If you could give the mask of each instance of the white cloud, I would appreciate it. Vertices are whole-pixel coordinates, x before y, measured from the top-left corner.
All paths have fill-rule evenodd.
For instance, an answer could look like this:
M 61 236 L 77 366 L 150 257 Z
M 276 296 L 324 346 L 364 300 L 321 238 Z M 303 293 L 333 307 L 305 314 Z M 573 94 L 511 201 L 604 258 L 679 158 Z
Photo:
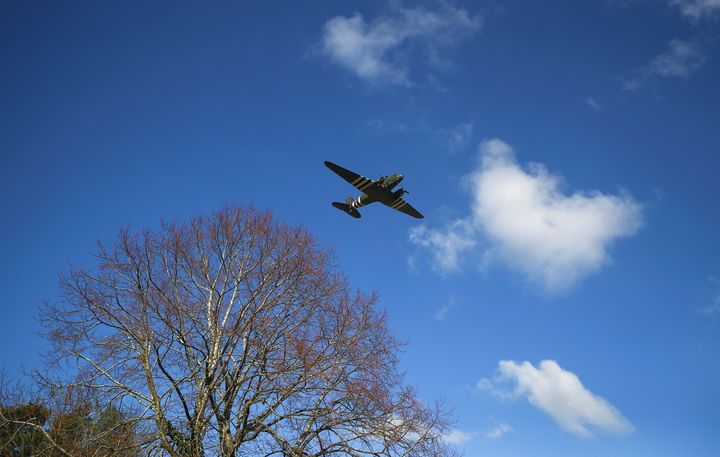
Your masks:
M 505 423 L 498 423 L 494 428 L 489 431 L 485 433 L 486 438 L 493 439 L 497 439 L 513 430 L 512 427 Z
M 674 5 L 679 7 L 682 14 L 687 17 L 694 19 L 700 19 L 704 17 L 708 17 L 720 11 L 720 0 L 670 0 L 670 4 Z
M 552 175 L 540 164 L 531 164 L 527 171 L 519 166 L 509 145 L 498 139 L 484 141 L 480 147 L 480 163 L 478 168 L 466 178 L 472 191 L 473 199 L 469 215 L 451 222 L 441 229 L 430 229 L 423 225 L 410 230 L 410 241 L 430 251 L 435 261 L 433 267 L 441 273 L 450 273 L 461 269 L 462 258 L 480 244 L 484 247 L 482 262 L 490 260 L 500 261 L 549 291 L 558 291 L 569 288 L 583 278 L 599 270 L 609 259 L 608 249 L 616 239 L 634 234 L 641 224 L 641 208 L 628 194 L 608 195 L 595 191 L 590 192 L 580 191 L 565 196 L 559 189 L 561 179 Z
M 575 374 L 562 368 L 554 360 L 543 360 L 537 368 L 527 361 L 520 364 L 506 360 L 499 363 L 497 376 L 493 380 L 483 379 L 478 385 L 479 389 L 487 390 L 488 386 L 496 391 L 507 382 L 514 383 L 514 388 L 508 393 L 516 398 L 525 397 L 531 404 L 552 417 L 560 427 L 569 432 L 582 436 L 592 436 L 594 431 L 615 434 L 631 433 L 634 429 L 631 423 L 610 403 L 586 389 Z
M 651 79 L 655 78 L 678 79 L 687 79 L 690 75 L 704 64 L 705 58 L 696 44 L 692 42 L 679 40 L 671 40 L 668 45 L 668 50 L 654 58 L 649 64 L 634 71 L 635 76 L 624 81 L 623 86 L 626 90 L 636 90 L 643 86 Z
M 356 13 L 350 17 L 338 16 L 325 23 L 321 46 L 323 54 L 331 60 L 370 84 L 382 86 L 395 84 L 406 85 L 410 83 L 408 65 L 406 61 L 411 48 L 422 49 L 426 64 L 436 68 L 441 68 L 447 65 L 447 60 L 444 56 L 449 47 L 465 37 L 473 34 L 481 27 L 481 17 L 471 17 L 466 10 L 444 4 L 436 11 L 431 11 L 422 7 L 408 8 L 397 7 L 388 15 L 382 16 L 367 24 L 360 13 Z
M 476 434 L 474 433 L 464 432 L 458 429 L 452 429 L 447 433 L 443 435 L 443 441 L 448 444 L 455 445 L 460 445 L 468 442 L 472 440 Z

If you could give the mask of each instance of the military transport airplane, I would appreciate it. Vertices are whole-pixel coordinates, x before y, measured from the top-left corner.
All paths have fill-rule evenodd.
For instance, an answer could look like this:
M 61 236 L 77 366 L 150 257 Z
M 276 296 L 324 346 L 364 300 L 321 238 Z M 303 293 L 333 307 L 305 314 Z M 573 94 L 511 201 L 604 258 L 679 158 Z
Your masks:
M 402 197 L 407 191 L 402 188 L 394 191 L 392 189 L 403 179 L 403 175 L 397 174 L 386 176 L 381 176 L 376 180 L 372 180 L 355 173 L 331 162 L 325 160 L 324 164 L 333 171 L 352 185 L 364 193 L 355 199 L 349 197 L 345 203 L 336 202 L 332 202 L 332 205 L 355 218 L 361 218 L 358 208 L 374 202 L 380 202 L 392 208 L 416 218 L 423 218 L 423 215 L 405 201 Z

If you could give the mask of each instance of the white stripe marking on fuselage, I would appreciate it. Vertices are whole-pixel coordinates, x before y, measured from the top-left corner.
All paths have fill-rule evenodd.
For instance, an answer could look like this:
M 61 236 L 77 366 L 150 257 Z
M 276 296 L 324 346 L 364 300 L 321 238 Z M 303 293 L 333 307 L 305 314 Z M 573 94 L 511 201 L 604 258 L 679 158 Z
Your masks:
M 368 180 L 369 181 L 359 186 L 359 190 L 363 191 L 374 183 L 372 182 L 374 181 Z

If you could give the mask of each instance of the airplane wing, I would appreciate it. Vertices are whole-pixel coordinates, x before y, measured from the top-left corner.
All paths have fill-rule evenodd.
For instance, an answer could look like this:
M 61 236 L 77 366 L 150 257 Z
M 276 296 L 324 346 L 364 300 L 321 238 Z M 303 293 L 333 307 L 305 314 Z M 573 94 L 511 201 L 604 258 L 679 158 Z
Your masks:
M 363 176 L 357 174 L 338 165 L 328 161 L 323 162 L 327 167 L 333 171 L 348 182 L 359 190 L 364 192 L 364 191 L 376 182 Z
M 420 219 L 424 217 L 424 216 L 402 198 L 397 199 L 392 201 L 387 206 L 416 218 Z

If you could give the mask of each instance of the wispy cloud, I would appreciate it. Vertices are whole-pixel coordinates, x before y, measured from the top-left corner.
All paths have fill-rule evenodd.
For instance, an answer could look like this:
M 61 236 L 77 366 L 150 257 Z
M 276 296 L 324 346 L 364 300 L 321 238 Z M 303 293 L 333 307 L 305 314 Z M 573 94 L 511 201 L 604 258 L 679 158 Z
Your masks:
M 400 122 L 396 120 L 387 120 L 379 117 L 375 117 L 365 122 L 363 126 L 364 130 L 375 134 L 416 134 L 426 136 L 443 151 L 453 154 L 466 150 L 470 147 L 474 134 L 475 126 L 472 121 L 462 122 L 453 126 L 447 127 L 437 127 L 429 125 L 423 120 L 417 121 Z
M 601 111 L 602 109 L 601 105 L 594 99 L 591 97 L 586 98 L 586 103 L 592 110 L 597 111 Z
M 486 432 L 485 433 L 485 437 L 491 439 L 497 439 L 510 432 L 513 430 L 511 426 L 505 423 L 499 423 L 492 429 Z
M 411 242 L 430 251 L 434 259 L 431 268 L 442 274 L 452 273 L 460 270 L 460 261 L 461 255 L 475 247 L 477 243 L 475 229 L 470 221 L 460 219 L 449 224 L 442 230 L 428 229 L 424 224 L 410 229 L 409 238 Z
M 543 360 L 537 368 L 528 362 L 519 363 L 506 360 L 500 362 L 496 376 L 491 379 L 482 379 L 478 384 L 478 389 L 501 393 L 508 382 L 515 386 L 506 391 L 506 395 L 516 398 L 525 397 L 531 404 L 552 417 L 560 427 L 569 432 L 586 437 L 592 436 L 596 432 L 619 434 L 631 433 L 634 429 L 632 425 L 616 408 L 603 398 L 594 394 L 584 387 L 577 375 L 562 368 L 554 360 Z
M 445 443 L 452 445 L 462 445 L 467 443 L 478 437 L 493 440 L 500 438 L 514 429 L 511 426 L 505 423 L 497 423 L 494 427 L 488 430 L 480 432 L 481 431 L 465 431 L 458 429 L 450 429 L 442 438 Z
M 323 54 L 333 62 L 351 72 L 364 81 L 374 86 L 397 85 L 409 85 L 409 59 L 411 51 L 419 49 L 424 64 L 436 69 L 440 69 L 448 65 L 447 50 L 461 40 L 473 34 L 480 29 L 483 20 L 478 16 L 471 16 L 466 10 L 442 3 L 438 10 L 431 11 L 423 7 L 408 8 L 396 7 L 387 15 L 381 16 L 367 24 L 360 13 L 348 17 L 338 16 L 325 23 L 321 45 Z
M 450 298 L 439 308 L 435 311 L 433 315 L 433 319 L 437 321 L 443 321 L 449 312 L 454 308 L 456 304 L 454 299 Z
M 718 291 L 711 303 L 706 306 L 700 308 L 700 312 L 705 315 L 709 317 L 720 317 L 720 281 L 712 276 L 709 281 L 714 284 L 718 289 Z
M 380 118 L 373 118 L 365 123 L 365 127 L 370 131 L 377 134 L 395 133 L 402 134 L 410 132 L 416 128 L 414 126 L 404 123 L 392 122 L 384 120 Z
M 682 15 L 694 19 L 699 19 L 712 16 L 720 12 L 720 0 L 670 0 L 670 4 L 679 7 Z
M 473 197 L 469 215 L 453 221 L 438 230 L 422 225 L 410 230 L 410 241 L 430 252 L 433 259 L 433 268 L 441 273 L 446 274 L 461 270 L 470 251 L 478 255 L 478 247 L 482 246 L 480 267 L 495 260 L 500 261 L 551 292 L 566 289 L 585 277 L 599 270 L 609 259 L 608 249 L 616 239 L 634 234 L 641 224 L 641 206 L 627 194 L 609 195 L 594 191 L 579 191 L 567 196 L 560 191 L 561 178 L 550 174 L 541 164 L 531 164 L 526 171 L 517 162 L 512 148 L 501 140 L 493 139 L 481 143 L 479 167 L 465 178 L 471 189 Z
M 692 73 L 700 68 L 705 63 L 705 58 L 696 44 L 689 41 L 673 40 L 669 42 L 667 51 L 657 56 L 648 64 L 633 71 L 633 76 L 623 81 L 623 88 L 630 91 L 638 89 L 642 87 L 649 81 L 656 78 L 673 79 L 687 79 Z
M 435 133 L 443 149 L 451 153 L 455 153 L 466 149 L 469 147 L 473 137 L 474 125 L 472 122 L 465 122 L 448 129 L 439 129 Z
M 462 431 L 458 429 L 452 429 L 447 433 L 443 435 L 443 441 L 448 444 L 455 445 L 459 445 L 464 444 L 472 440 L 476 435 L 476 433 L 466 432 Z
M 711 304 L 702 308 L 701 309 L 702 313 L 706 315 L 711 317 L 715 317 L 720 316 L 720 295 L 717 295 Z

